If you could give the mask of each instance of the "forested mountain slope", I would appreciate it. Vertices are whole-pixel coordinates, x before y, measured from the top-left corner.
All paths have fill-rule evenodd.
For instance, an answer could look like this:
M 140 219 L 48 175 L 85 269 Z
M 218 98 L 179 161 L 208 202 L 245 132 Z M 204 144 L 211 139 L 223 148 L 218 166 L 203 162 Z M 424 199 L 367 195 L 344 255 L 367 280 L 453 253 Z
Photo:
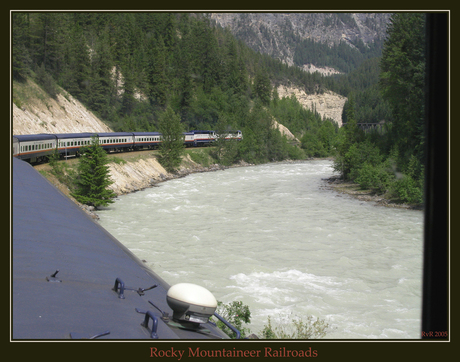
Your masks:
M 85 12 L 64 13 L 12 13 L 12 38 L 13 102 L 21 110 L 20 84 L 32 78 L 53 100 L 61 97 L 61 88 L 84 106 L 114 131 L 158 131 L 160 115 L 169 107 L 179 116 L 183 130 L 200 129 L 242 129 L 248 146 L 239 151 L 253 160 L 284 158 L 289 153 L 278 135 L 271 134 L 272 122 L 276 121 L 291 130 L 299 140 L 307 133 L 315 138 L 323 126 L 323 132 L 336 132 L 342 121 L 340 110 L 349 94 L 364 89 L 363 79 L 378 79 L 375 75 L 363 78 L 359 75 L 365 61 L 353 72 L 358 72 L 358 76 L 324 77 L 318 73 L 311 74 L 251 48 L 233 35 L 229 29 L 214 26 L 210 14 L 148 12 L 144 13 Z M 299 27 L 301 15 L 316 27 L 329 26 L 335 28 L 334 22 L 345 23 L 356 15 L 324 16 L 320 22 L 312 20 L 316 14 L 296 14 L 291 24 Z M 325 155 L 332 151 L 332 145 L 324 139 L 307 154 Z M 324 109 L 324 95 L 335 97 L 337 107 L 332 116 Z M 304 94 L 307 101 L 303 103 L 291 94 Z M 366 67 L 375 73 L 379 67 Z M 324 121 L 332 122 L 331 129 Z M 372 29 L 368 20 L 366 27 Z
M 244 41 L 248 46 L 255 50 L 281 60 L 285 63 L 291 65 L 296 65 L 307 71 L 316 70 L 316 67 L 331 67 L 341 72 L 347 72 L 357 67 L 363 60 L 380 55 L 388 24 L 391 14 L 387 13 L 258 13 L 213 13 L 209 16 L 221 27 L 230 29 L 237 39 Z

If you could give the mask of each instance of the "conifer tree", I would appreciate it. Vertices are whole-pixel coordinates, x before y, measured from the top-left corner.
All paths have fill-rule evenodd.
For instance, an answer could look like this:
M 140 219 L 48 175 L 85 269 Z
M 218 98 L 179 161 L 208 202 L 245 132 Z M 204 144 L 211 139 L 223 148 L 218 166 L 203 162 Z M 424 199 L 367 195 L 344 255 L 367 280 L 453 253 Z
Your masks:
M 261 101 L 263 105 L 268 106 L 270 102 L 271 90 L 271 86 L 266 69 L 258 68 L 255 78 L 254 83 L 255 93 L 257 97 Z
M 169 105 L 168 105 L 165 111 L 159 116 L 159 130 L 162 135 L 162 141 L 160 145 L 160 162 L 167 172 L 173 172 L 180 164 L 183 151 L 183 128 L 179 117 L 172 109 Z
M 149 53 L 148 75 L 149 93 L 150 98 L 153 104 L 163 107 L 166 105 L 167 97 L 167 91 L 168 85 L 166 72 L 167 64 L 166 60 L 167 54 L 163 38 L 160 36 L 156 42 L 152 42 Z
M 71 194 L 78 202 L 95 207 L 106 206 L 114 201 L 111 199 L 117 195 L 107 187 L 114 182 L 110 180 L 109 169 L 107 165 L 108 161 L 107 155 L 99 143 L 98 137 L 94 136 L 91 141 L 91 145 L 85 148 L 79 162 L 77 170 L 78 175 L 76 181 L 76 190 Z
M 393 124 L 391 138 L 393 143 L 398 145 L 402 157 L 407 161 L 413 153 L 423 163 L 424 123 L 425 83 L 425 13 L 398 13 L 393 15 L 387 31 L 388 36 L 384 44 L 381 63 L 380 85 L 384 99 L 388 101 L 392 109 L 393 115 Z

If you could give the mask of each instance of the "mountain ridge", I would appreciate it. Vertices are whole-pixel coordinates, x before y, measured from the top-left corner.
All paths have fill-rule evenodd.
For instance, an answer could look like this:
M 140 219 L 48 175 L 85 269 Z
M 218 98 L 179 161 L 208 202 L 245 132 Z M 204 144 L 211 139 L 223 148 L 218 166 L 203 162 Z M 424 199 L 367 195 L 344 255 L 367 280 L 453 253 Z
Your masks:
M 243 41 L 250 47 L 255 50 L 281 60 L 288 65 L 294 65 L 294 58 L 295 48 L 299 41 L 309 39 L 319 43 L 326 44 L 330 47 L 343 42 L 353 48 L 357 48 L 355 44 L 360 40 L 366 46 L 384 38 L 391 13 L 296 13 L 272 13 L 256 12 L 254 13 L 209 13 L 210 19 L 223 28 L 228 28 L 235 37 Z

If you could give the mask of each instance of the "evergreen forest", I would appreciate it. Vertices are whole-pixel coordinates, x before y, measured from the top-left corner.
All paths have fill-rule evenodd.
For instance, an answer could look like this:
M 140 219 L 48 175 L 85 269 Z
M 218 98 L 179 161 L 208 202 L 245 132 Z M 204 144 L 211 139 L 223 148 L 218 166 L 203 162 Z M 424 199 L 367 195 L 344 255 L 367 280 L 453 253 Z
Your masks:
M 52 97 L 56 97 L 61 87 L 80 101 L 115 131 L 159 131 L 165 127 L 165 119 L 174 120 L 177 129 L 188 130 L 199 129 L 242 130 L 244 139 L 237 145 L 227 145 L 225 163 L 242 161 L 255 163 L 311 157 L 335 157 L 335 167 L 345 179 L 352 179 L 379 192 L 391 191 L 403 201 L 421 203 L 420 182 L 423 171 L 422 132 L 423 111 L 416 111 L 423 87 L 424 14 L 395 14 L 391 20 L 388 37 L 369 46 L 356 42 L 354 50 L 344 44 L 332 47 L 305 41 L 299 43 L 295 53 L 295 64 L 312 63 L 318 66 L 328 66 L 341 70 L 344 74 L 328 77 L 315 73 L 311 74 L 252 50 L 226 30 L 215 26 L 205 14 L 154 12 L 61 12 L 13 12 L 12 17 L 12 69 L 14 102 L 14 84 L 31 77 Z M 297 86 L 309 94 L 331 90 L 348 98 L 343 115 L 345 126 L 340 128 L 332 120 L 324 119 L 314 111 L 306 109 L 293 97 L 279 98 L 275 87 L 281 84 Z M 356 123 L 377 123 L 383 121 L 387 125 L 384 134 L 363 134 Z M 274 120 L 289 128 L 302 143 L 298 146 L 287 140 L 273 125 Z M 394 72 L 404 75 L 406 89 L 396 82 Z M 400 172 L 409 178 L 395 178 Z M 401 184 L 397 187 L 392 186 L 395 180 Z M 411 109 L 404 109 L 404 104 L 409 104 Z M 405 188 L 413 191 L 404 193 Z

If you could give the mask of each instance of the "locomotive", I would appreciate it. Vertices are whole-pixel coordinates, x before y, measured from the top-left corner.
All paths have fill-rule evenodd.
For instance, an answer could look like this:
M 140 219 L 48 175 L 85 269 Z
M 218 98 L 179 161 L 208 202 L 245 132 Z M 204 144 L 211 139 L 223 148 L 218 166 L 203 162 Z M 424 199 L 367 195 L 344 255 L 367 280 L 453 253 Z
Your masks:
M 13 135 L 13 156 L 31 163 L 44 162 L 56 149 L 62 157 L 75 156 L 79 155 L 82 148 L 91 145 L 91 138 L 95 136 L 98 138 L 100 146 L 107 152 L 124 152 L 158 148 L 162 141 L 162 134 L 158 132 L 110 132 L 96 133 L 87 132 L 83 133 L 40 134 L 26 135 Z M 185 147 L 197 147 L 208 146 L 217 141 L 218 137 L 215 131 L 209 130 L 194 130 L 183 133 L 183 142 Z M 223 137 L 226 140 L 236 140 L 238 141 L 242 139 L 242 132 L 238 130 L 226 133 Z

